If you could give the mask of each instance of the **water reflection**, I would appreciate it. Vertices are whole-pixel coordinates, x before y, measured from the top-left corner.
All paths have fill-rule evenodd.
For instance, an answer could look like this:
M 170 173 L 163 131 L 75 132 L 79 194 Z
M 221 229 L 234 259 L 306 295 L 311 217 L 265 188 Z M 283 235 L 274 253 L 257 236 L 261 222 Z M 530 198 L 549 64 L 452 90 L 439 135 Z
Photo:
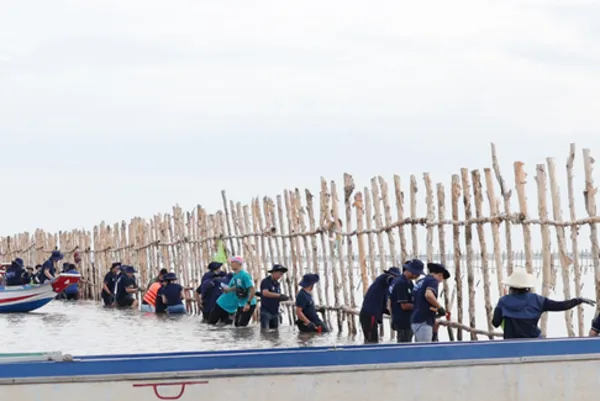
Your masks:
M 44 352 L 61 351 L 65 353 L 84 355 L 96 354 L 210 350 L 310 346 L 356 343 L 358 341 L 343 334 L 331 333 L 320 335 L 300 333 L 285 320 L 283 326 L 277 331 L 261 331 L 256 323 L 244 328 L 228 327 L 214 327 L 201 323 L 201 317 L 184 315 L 174 316 L 158 316 L 152 313 L 142 313 L 137 311 L 108 309 L 92 302 L 84 301 L 73 303 L 55 301 L 36 312 L 25 314 L 0 315 L 0 334 L 3 339 L 3 347 L 13 352 Z

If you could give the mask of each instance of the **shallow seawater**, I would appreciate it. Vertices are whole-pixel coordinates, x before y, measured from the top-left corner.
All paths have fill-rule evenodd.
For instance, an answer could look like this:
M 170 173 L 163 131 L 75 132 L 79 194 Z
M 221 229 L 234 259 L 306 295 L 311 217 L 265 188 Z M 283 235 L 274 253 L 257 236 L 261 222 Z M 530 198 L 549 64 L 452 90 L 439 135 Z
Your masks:
M 76 355 L 111 354 L 156 352 L 179 351 L 195 351 L 225 349 L 237 349 L 354 344 L 362 343 L 362 336 L 350 337 L 346 334 L 330 333 L 319 335 L 301 334 L 285 320 L 277 332 L 261 333 L 257 322 L 245 328 L 225 327 L 215 327 L 202 323 L 199 316 L 187 316 L 169 317 L 136 311 L 108 309 L 90 301 L 68 302 L 54 301 L 37 311 L 27 314 L 0 315 L 0 335 L 3 343 L 2 352 L 60 352 Z

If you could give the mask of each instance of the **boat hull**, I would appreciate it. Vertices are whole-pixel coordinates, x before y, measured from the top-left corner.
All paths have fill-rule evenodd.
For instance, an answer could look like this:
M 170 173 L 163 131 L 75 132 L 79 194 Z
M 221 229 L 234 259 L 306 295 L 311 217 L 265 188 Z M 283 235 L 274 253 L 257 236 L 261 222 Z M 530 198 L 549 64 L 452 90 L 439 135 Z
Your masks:
M 50 302 L 69 285 L 78 283 L 80 276 L 71 274 L 60 274 L 56 279 L 51 282 L 40 285 L 29 285 L 10 287 L 0 286 L 0 314 L 13 313 L 27 313 L 38 309 L 44 306 Z
M 288 401 L 323 401 L 328 400 L 363 401 L 376 398 L 399 397 L 410 400 L 478 401 L 563 400 L 586 400 L 595 397 L 600 363 L 600 341 L 593 339 L 563 339 L 559 340 L 509 341 L 494 341 L 474 343 L 442 343 L 422 345 L 411 344 L 325 348 L 278 349 L 212 352 L 76 357 L 66 362 L 29 362 L 0 364 L 0 390 L 10 399 L 25 401 L 38 400 L 41 393 L 46 401 L 61 401 L 66 398 L 99 401 L 134 399 L 143 400 L 259 399 L 285 396 Z

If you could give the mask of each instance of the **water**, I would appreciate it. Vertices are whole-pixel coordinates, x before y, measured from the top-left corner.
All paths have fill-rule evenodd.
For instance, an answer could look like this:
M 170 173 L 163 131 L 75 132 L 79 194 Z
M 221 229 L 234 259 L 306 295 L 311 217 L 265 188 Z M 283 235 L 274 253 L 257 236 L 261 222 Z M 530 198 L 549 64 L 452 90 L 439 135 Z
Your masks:
M 0 335 L 3 340 L 2 352 L 61 352 L 76 355 L 111 354 L 180 351 L 201 351 L 212 350 L 333 345 L 362 343 L 362 336 L 352 338 L 345 334 L 329 333 L 321 335 L 300 334 L 284 320 L 283 326 L 276 332 L 261 333 L 256 322 L 245 328 L 225 327 L 215 327 L 202 323 L 200 316 L 187 316 L 169 317 L 136 311 L 107 309 L 90 301 L 70 302 L 54 301 L 37 311 L 27 314 L 0 315 Z

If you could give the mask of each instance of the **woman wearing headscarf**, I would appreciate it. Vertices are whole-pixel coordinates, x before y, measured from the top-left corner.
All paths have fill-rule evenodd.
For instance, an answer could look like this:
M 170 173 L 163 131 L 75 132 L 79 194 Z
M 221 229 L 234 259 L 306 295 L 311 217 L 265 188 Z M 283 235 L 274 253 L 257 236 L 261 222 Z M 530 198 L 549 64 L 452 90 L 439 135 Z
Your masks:
M 523 268 L 515 268 L 513 272 L 504 282 L 508 289 L 508 294 L 500 298 L 494 312 L 492 324 L 497 328 L 503 325 L 504 339 L 541 338 L 541 331 L 538 327 L 538 322 L 543 312 L 556 312 L 569 310 L 581 304 L 595 305 L 595 301 L 585 298 L 578 298 L 562 301 L 555 301 L 531 291 L 537 286 L 537 279 Z

